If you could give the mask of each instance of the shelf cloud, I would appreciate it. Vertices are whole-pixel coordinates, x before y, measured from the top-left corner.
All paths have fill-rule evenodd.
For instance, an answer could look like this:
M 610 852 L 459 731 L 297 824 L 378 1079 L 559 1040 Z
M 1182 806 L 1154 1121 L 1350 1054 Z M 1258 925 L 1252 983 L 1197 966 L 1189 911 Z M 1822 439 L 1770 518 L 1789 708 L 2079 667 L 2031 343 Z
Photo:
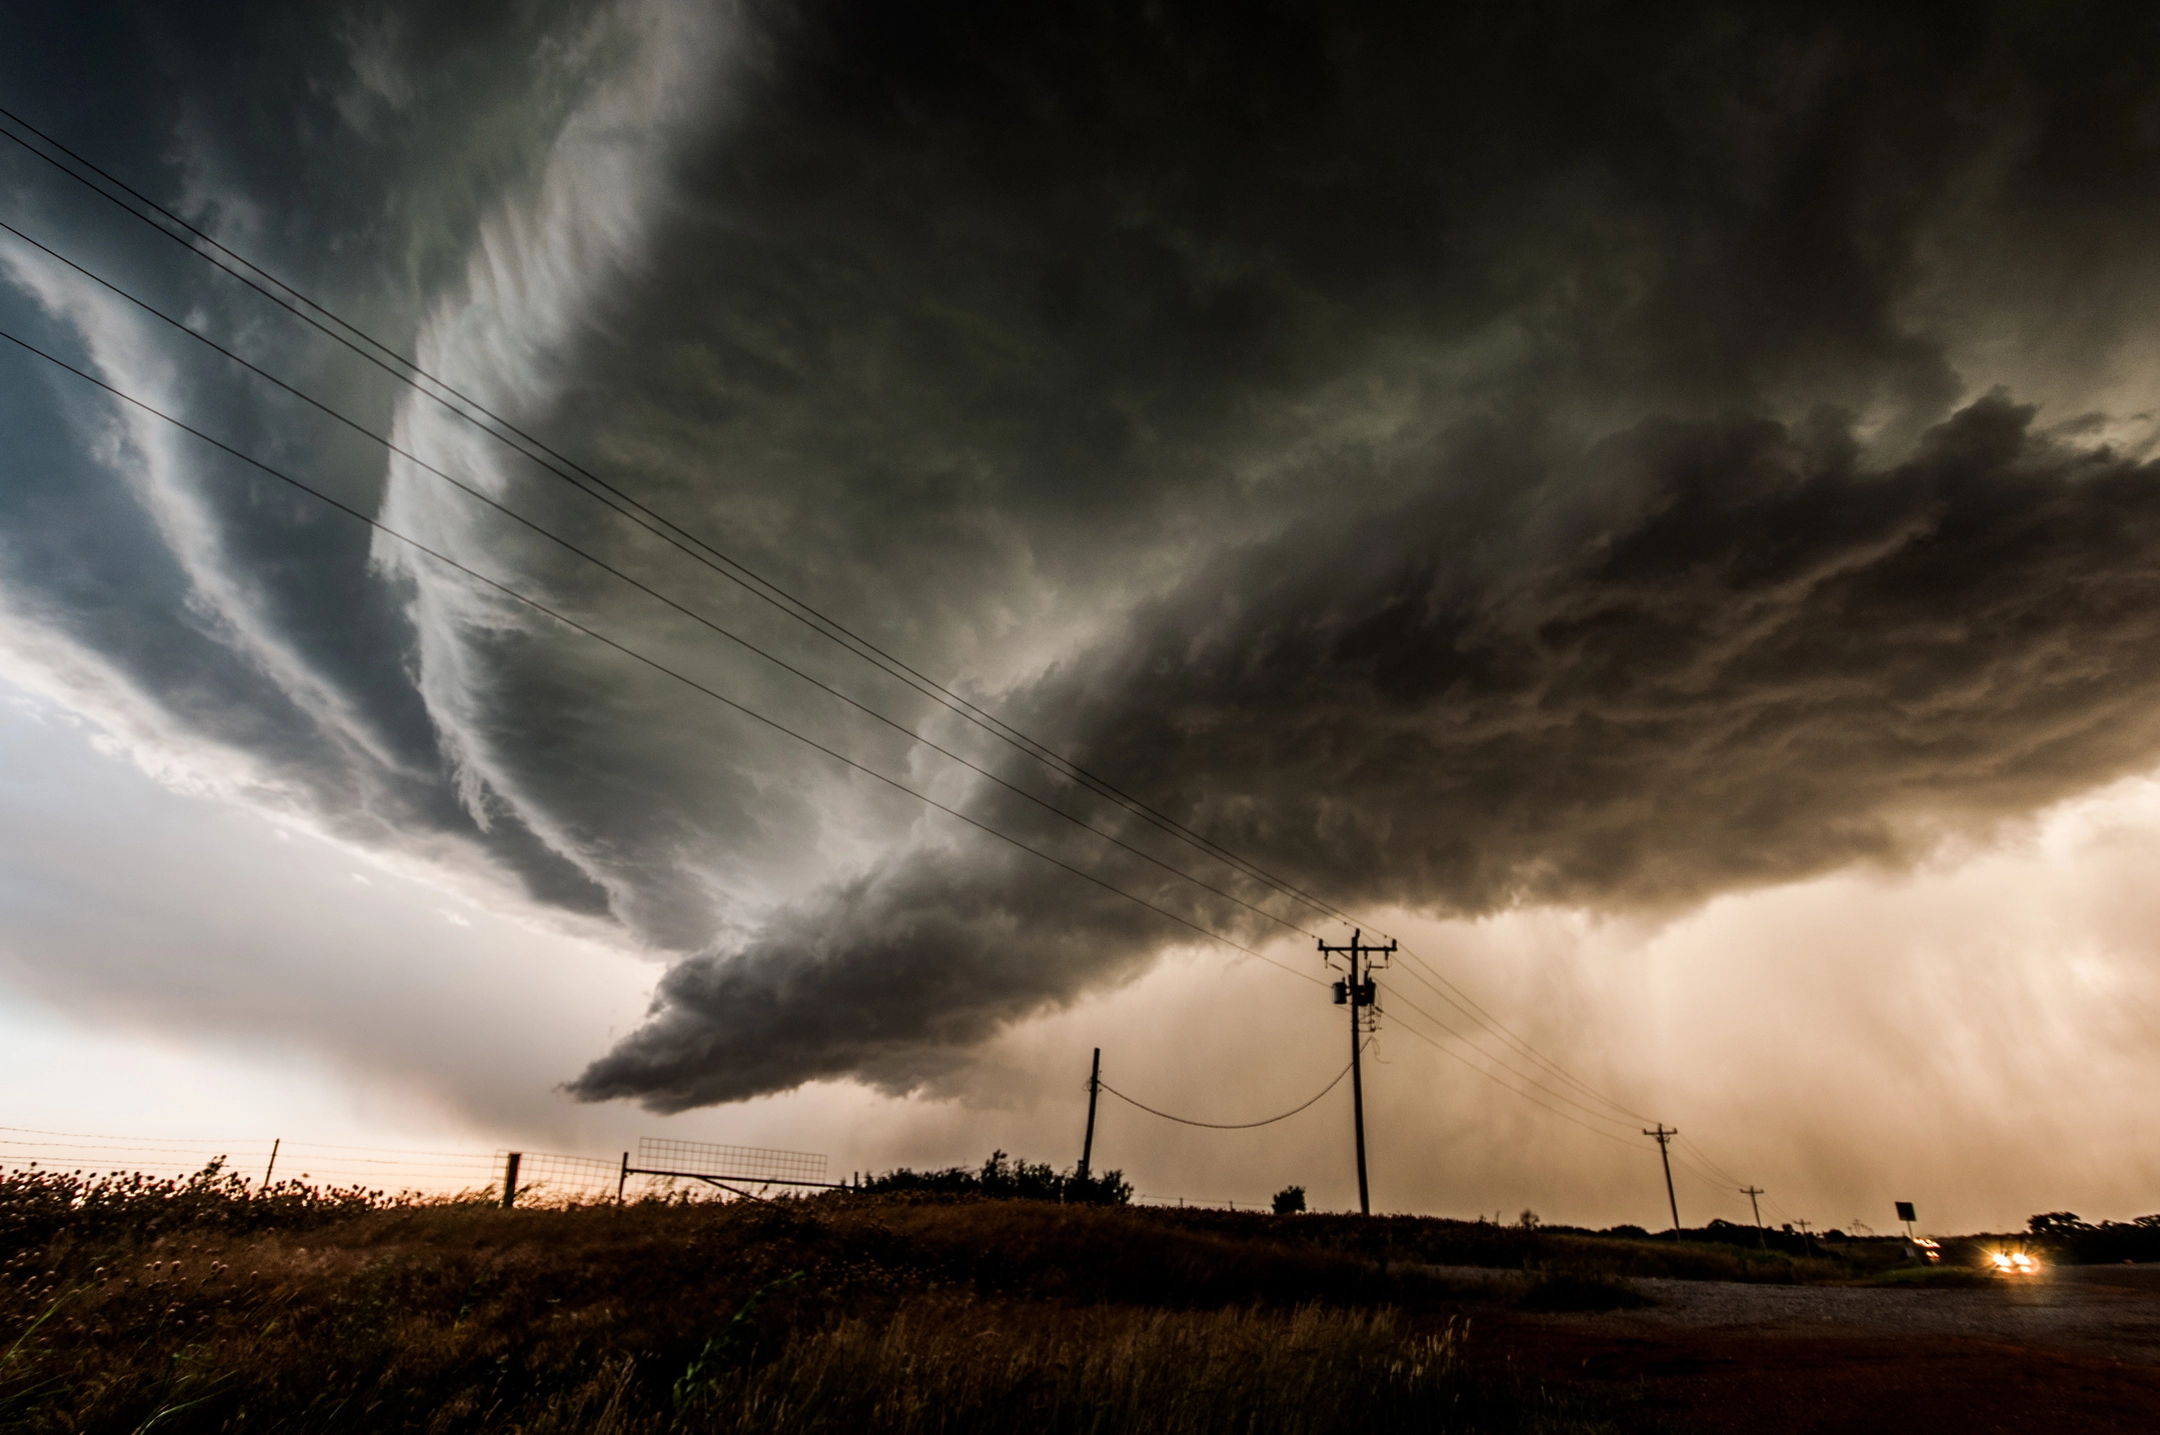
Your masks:
M 1894 872 L 2160 760 L 2160 476 L 2152 465 L 2160 98 L 2144 71 L 2160 18 L 2125 8 L 1728 7 L 619 2 L 615 5 L 361 9 L 320 30 L 247 8 L 182 36 L 144 16 L 106 94 L 22 85 L 87 150 L 549 445 L 523 456 L 70 186 L 21 148 L 0 156 L 16 219 L 50 243 L 674 600 L 672 609 L 303 409 L 19 243 L 0 246 L 0 322 L 655 660 L 645 667 L 9 354 L 16 469 L 0 498 L 0 639 L 12 672 L 106 724 L 146 766 L 179 765 L 357 844 L 415 852 L 666 961 L 648 1018 L 568 1081 L 572 1095 L 681 1111 L 837 1078 L 903 1092 L 941 1080 L 997 1033 L 1220 937 L 1273 954 L 1338 920 L 1167 832 L 1184 826 L 1335 908 L 1472 916 L 1542 905 L 1667 918 L 1735 893 L 1859 867 Z M 1045 768 L 787 617 L 763 580 L 1148 804 L 1153 820 Z M 576 490 L 574 464 L 661 517 L 640 528 Z

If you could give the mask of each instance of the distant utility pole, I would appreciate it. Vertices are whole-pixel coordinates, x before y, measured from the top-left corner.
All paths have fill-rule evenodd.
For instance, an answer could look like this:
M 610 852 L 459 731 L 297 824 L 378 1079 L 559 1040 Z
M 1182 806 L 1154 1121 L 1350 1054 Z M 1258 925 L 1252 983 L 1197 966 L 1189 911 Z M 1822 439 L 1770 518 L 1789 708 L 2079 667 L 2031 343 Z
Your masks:
M 1751 1185 L 1740 1188 L 1741 1192 L 1749 1196 L 1754 1213 L 1755 1223 L 1758 1230 L 1758 1243 L 1761 1247 L 1765 1242 L 1758 1198 L 1763 1193 L 1762 1189 Z
M 1088 1083 L 1088 1109 L 1083 1148 L 1077 1172 L 1079 1180 L 1083 1183 L 1089 1179 L 1093 1139 L 1099 1090 L 1100 1048 L 1095 1048 Z
M 1384 946 L 1362 943 L 1362 929 L 1354 930 L 1352 943 L 1334 946 L 1320 939 L 1317 947 L 1324 957 L 1343 954 L 1348 960 L 1348 979 L 1332 984 L 1335 1004 L 1348 1006 L 1350 1014 L 1351 1060 L 1356 1163 L 1361 1214 L 1370 1215 L 1362 1092 L 1361 1053 L 1364 1035 L 1374 1028 L 1377 1015 L 1375 982 L 1371 976 L 1373 955 L 1385 956 L 1397 951 L 1397 942 L 1391 938 Z
M 1677 1242 L 1681 1230 L 1669 1159 L 1669 1140 L 1680 1133 L 1675 1129 L 1666 1129 L 1660 1121 L 1655 1130 L 1645 1130 L 1643 1134 L 1653 1136 L 1659 1144 L 1672 1217 L 1674 1235 Z

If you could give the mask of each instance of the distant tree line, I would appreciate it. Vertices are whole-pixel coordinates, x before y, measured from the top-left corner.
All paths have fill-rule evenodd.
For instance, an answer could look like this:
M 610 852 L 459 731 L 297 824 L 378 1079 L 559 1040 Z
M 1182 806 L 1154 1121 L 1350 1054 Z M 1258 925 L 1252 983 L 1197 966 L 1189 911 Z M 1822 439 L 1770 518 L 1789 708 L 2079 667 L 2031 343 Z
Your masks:
M 2160 1261 L 2160 1214 L 2143 1215 L 2128 1222 L 2087 1223 L 2071 1212 L 2059 1211 L 2032 1215 L 2027 1223 L 2031 1232 L 2058 1245 L 2078 1264 Z
M 1048 1164 L 1017 1160 L 998 1149 L 976 1170 L 958 1166 L 936 1170 L 918 1171 L 904 1167 L 870 1178 L 861 1189 L 873 1192 L 919 1192 L 980 1195 L 997 1198 L 1050 1201 L 1094 1205 L 1129 1205 L 1133 1188 L 1119 1169 L 1083 1175 L 1076 1170 L 1060 1172 Z

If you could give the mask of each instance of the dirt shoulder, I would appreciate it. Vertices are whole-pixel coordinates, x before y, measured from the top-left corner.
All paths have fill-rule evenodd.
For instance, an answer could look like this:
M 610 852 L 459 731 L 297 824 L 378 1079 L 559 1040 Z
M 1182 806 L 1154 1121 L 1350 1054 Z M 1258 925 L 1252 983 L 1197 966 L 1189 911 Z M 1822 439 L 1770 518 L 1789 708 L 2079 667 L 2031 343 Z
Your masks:
M 1676 1431 L 1812 1435 L 1817 1432 L 2094 1432 L 2160 1431 L 2160 1270 L 2066 1267 L 2031 1285 L 1970 1290 L 1789 1287 L 1658 1280 L 1637 1282 L 1660 1303 L 1637 1311 L 1541 1316 L 1507 1310 L 1486 1316 L 1472 1339 L 1478 1358 L 1510 1364 L 1524 1373 L 1630 1397 L 1647 1420 Z

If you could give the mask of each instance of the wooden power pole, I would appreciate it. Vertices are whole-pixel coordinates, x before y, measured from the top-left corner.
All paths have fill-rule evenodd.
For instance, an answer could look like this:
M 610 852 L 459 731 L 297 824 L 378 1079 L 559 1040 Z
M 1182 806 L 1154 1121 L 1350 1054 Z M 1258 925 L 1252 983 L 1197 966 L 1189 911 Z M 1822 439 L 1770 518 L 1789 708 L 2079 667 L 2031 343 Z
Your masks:
M 1094 1048 L 1090 1077 L 1088 1081 L 1088 1108 L 1083 1148 L 1077 1172 L 1080 1182 L 1084 1183 L 1089 1179 L 1100 1079 L 1100 1048 Z
M 1348 979 L 1332 984 L 1335 1003 L 1347 1006 L 1350 1014 L 1351 1066 L 1356 1167 L 1361 1215 L 1370 1214 L 1362 1088 L 1361 1056 L 1363 1040 L 1377 1014 L 1375 982 L 1371 976 L 1373 956 L 1392 954 L 1397 948 L 1396 940 L 1390 939 L 1385 946 L 1363 943 L 1361 929 L 1354 931 L 1352 941 L 1345 945 L 1331 945 L 1320 939 L 1317 947 L 1323 956 L 1344 955 L 1348 962 Z
M 1672 1218 L 1675 1241 L 1679 1240 L 1681 1230 L 1669 1159 L 1669 1140 L 1678 1134 L 1678 1130 L 1665 1128 L 1660 1121 L 1654 1131 L 1646 1129 L 1643 1134 L 1653 1136 L 1659 1143 Z

